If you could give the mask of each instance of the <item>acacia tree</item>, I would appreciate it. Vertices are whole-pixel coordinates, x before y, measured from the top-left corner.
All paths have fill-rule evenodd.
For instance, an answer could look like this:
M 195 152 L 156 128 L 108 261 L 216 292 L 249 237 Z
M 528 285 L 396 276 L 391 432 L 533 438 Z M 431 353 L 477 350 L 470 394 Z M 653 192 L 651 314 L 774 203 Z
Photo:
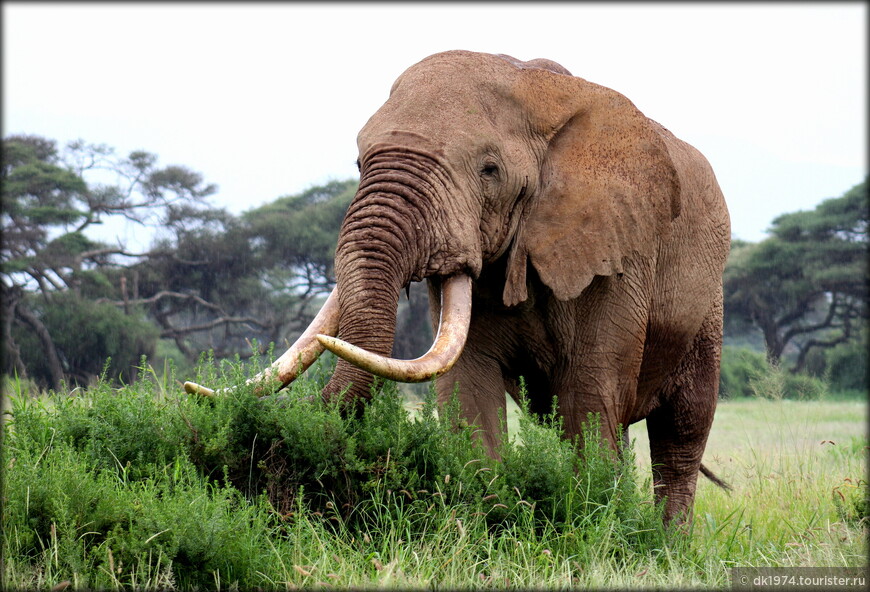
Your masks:
M 770 237 L 756 244 L 735 241 L 724 276 L 726 317 L 729 323 L 749 322 L 760 329 L 763 334 L 769 361 L 777 363 L 790 348 L 794 353 L 793 373 L 803 371 L 811 351 L 830 348 L 858 339 L 867 319 L 868 196 L 865 181 L 838 198 L 826 199 L 813 210 L 784 214 L 773 221 Z
M 97 225 L 119 217 L 138 224 L 172 228 L 187 224 L 198 215 L 213 211 L 204 200 L 215 191 L 215 186 L 205 184 L 200 175 L 181 166 L 156 167 L 157 156 L 139 150 L 122 159 L 106 146 L 71 142 L 61 154 L 53 140 L 21 135 L 4 138 L 0 176 L 2 187 L 2 248 L 0 252 L 4 361 L 3 371 L 28 376 L 28 367 L 49 387 L 58 388 L 63 377 L 85 382 L 101 370 L 108 356 L 113 357 L 111 372 L 124 374 L 140 354 L 152 354 L 157 334 L 139 311 L 128 310 L 121 317 L 113 305 L 96 298 L 114 298 L 124 291 L 124 282 L 118 283 L 119 271 L 142 258 L 172 254 L 159 252 L 131 253 L 121 241 L 114 245 L 92 239 L 87 233 Z M 86 182 L 85 176 L 99 173 L 111 183 Z

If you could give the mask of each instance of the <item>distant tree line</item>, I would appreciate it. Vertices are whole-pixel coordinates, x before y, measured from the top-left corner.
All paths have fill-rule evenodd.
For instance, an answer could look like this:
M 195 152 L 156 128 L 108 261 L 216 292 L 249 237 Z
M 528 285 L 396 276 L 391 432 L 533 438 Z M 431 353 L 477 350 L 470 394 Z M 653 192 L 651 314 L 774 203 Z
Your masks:
M 263 354 L 271 342 L 279 352 L 305 328 L 334 284 L 333 257 L 339 226 L 356 189 L 356 180 L 336 181 L 249 210 L 237 216 L 209 203 L 217 188 L 184 166 L 159 166 L 157 156 L 140 150 L 120 157 L 110 147 L 77 141 L 59 149 L 54 141 L 36 136 L 16 135 L 2 140 L 2 249 L 0 255 L 2 287 L 2 373 L 32 380 L 40 386 L 57 389 L 64 382 L 86 384 L 102 373 L 113 379 L 132 380 L 143 355 L 153 364 L 169 359 L 187 372 L 205 350 L 218 358 Z M 726 341 L 764 350 L 770 361 L 787 365 L 790 371 L 849 375 L 848 388 L 866 388 L 868 198 L 864 182 L 837 198 L 825 200 L 814 211 L 785 214 L 773 221 L 769 238 L 757 243 L 734 241 L 725 276 Z M 431 341 L 426 289 L 417 283 L 400 305 L 394 356 L 408 358 L 422 354 Z M 95 240 L 90 229 L 122 220 L 151 229 L 154 238 L 147 250 L 133 251 L 122 242 L 108 243 Z
M 787 368 L 793 374 L 805 372 L 817 376 L 827 376 L 834 386 L 845 389 L 867 389 L 867 367 L 868 231 L 869 203 L 866 180 L 839 197 L 824 200 L 812 210 L 783 214 L 773 221 L 767 238 L 757 243 L 734 240 L 724 276 L 726 339 L 760 338 L 769 363 Z

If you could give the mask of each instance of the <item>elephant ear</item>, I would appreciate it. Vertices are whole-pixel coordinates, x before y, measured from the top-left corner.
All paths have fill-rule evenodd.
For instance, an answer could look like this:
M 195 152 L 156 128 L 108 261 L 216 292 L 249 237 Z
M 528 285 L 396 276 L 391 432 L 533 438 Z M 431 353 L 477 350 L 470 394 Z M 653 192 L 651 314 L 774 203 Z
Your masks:
M 575 77 L 527 69 L 517 87 L 518 102 L 529 107 L 529 121 L 547 143 L 539 184 L 520 226 L 510 254 L 504 296 L 505 305 L 511 306 L 527 299 L 526 270 L 529 260 L 543 281 L 558 299 L 565 300 L 579 296 L 597 274 L 603 276 L 622 273 L 625 258 L 654 255 L 660 242 L 669 235 L 672 222 L 680 212 L 680 185 L 678 175 L 657 124 L 646 118 L 628 99 L 616 92 Z

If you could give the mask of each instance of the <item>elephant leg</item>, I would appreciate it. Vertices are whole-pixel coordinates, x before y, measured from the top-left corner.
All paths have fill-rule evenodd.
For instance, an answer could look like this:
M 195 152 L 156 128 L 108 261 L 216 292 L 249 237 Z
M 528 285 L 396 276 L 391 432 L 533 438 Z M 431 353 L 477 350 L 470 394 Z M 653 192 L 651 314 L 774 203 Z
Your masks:
M 505 383 L 499 363 L 492 358 L 467 347 L 452 369 L 436 380 L 439 406 L 443 408 L 450 400 L 458 385 L 458 396 L 461 417 L 470 425 L 474 425 L 478 427 L 475 433 L 485 447 L 488 454 L 494 458 L 498 457 L 498 450 L 504 430 L 503 422 L 506 414 L 506 404 Z
M 558 411 L 562 418 L 565 438 L 572 439 L 582 434 L 590 413 L 598 416 L 601 436 L 613 451 L 618 452 L 628 444 L 628 410 L 632 408 L 636 396 L 637 380 L 642 354 L 642 344 L 625 338 L 618 348 L 620 355 L 614 356 L 604 349 L 591 349 L 575 356 L 562 372 L 557 372 L 557 378 L 553 383 L 552 392 L 556 394 Z
M 719 377 L 719 361 L 721 349 L 721 322 L 713 312 L 704 323 L 691 348 L 662 390 L 662 404 L 648 415 L 647 422 L 655 491 L 657 500 L 666 499 L 665 520 L 690 521 L 699 470 L 707 439 L 711 428 L 717 400 Z M 718 313 L 721 320 L 721 308 Z
M 612 450 L 618 451 L 624 441 L 618 435 L 618 413 L 615 407 L 615 399 L 611 393 L 616 391 L 616 387 L 612 385 L 610 391 L 598 392 L 585 392 L 579 393 L 569 387 L 559 389 L 557 385 L 555 392 L 557 396 L 558 412 L 562 418 L 564 435 L 566 439 L 573 440 L 582 434 L 590 413 L 598 415 L 601 435 Z M 616 382 L 607 380 L 603 381 L 599 380 L 597 384 L 600 386 L 602 382 Z
M 493 341 L 490 329 L 493 325 L 490 319 L 482 319 L 473 317 L 465 347 L 460 357 L 451 369 L 435 381 L 439 407 L 444 408 L 456 391 L 460 406 L 460 416 L 469 425 L 479 426 L 474 435 L 481 441 L 489 455 L 496 458 L 503 430 L 499 422 L 499 412 L 504 419 L 506 412 L 505 383 L 500 364 L 495 358 L 482 350 L 485 344 Z M 439 286 L 430 279 L 428 283 L 431 322 L 434 330 L 438 325 L 441 311 Z
M 617 276 L 596 276 L 580 297 L 572 301 L 548 300 L 547 307 L 549 332 L 560 346 L 553 366 L 551 392 L 557 397 L 558 411 L 563 419 L 565 437 L 571 440 L 582 433 L 590 412 L 599 414 L 601 435 L 613 451 L 618 451 L 623 443 L 619 433 L 619 425 L 626 427 L 636 402 L 638 382 L 643 355 L 648 319 L 649 293 L 654 261 L 644 259 L 625 263 L 624 273 Z

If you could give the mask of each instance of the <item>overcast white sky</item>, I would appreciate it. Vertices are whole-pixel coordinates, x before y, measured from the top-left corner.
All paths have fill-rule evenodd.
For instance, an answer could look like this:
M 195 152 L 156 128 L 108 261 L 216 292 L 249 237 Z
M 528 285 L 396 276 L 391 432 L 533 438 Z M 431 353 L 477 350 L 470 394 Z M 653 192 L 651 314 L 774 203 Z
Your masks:
M 181 164 L 198 171 L 221 188 L 213 201 L 237 213 L 329 180 L 355 177 L 356 133 L 386 99 L 392 82 L 405 68 L 433 53 L 454 48 L 507 54 L 523 60 L 547 56 L 577 75 L 625 93 L 643 112 L 701 150 L 713 165 L 730 207 L 735 237 L 759 241 L 777 214 L 813 207 L 825 198 L 838 196 L 865 178 L 867 161 L 867 7 L 865 3 L 685 3 L 331 4 L 265 3 L 48 4 L 3 2 L 3 134 L 39 134 L 62 143 L 78 138 L 115 147 L 121 155 L 138 148 L 158 154 L 161 164 Z

